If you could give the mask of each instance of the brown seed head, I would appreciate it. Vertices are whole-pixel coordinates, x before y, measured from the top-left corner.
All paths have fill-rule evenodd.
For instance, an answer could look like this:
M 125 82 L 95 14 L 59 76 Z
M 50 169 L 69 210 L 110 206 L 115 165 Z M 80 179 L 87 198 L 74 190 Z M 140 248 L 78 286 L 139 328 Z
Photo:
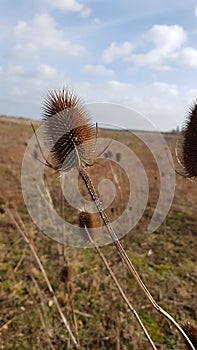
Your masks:
M 99 228 L 101 225 L 101 221 L 99 215 L 94 214 L 83 211 L 79 213 L 79 226 L 83 228 L 87 228 L 90 235 L 93 240 L 96 240 L 98 237 Z M 96 231 L 92 229 L 96 229 L 97 227 L 97 233 L 96 235 Z
M 65 283 L 68 283 L 72 281 L 72 267 L 69 265 L 64 265 L 61 270 L 60 273 L 60 280 Z
M 182 165 L 185 171 L 183 175 L 194 180 L 197 180 L 197 104 L 196 102 L 192 108 L 191 108 L 187 119 L 185 123 L 185 125 L 182 131 L 180 139 L 178 143 L 178 151 L 181 165 Z
M 69 92 L 68 90 L 62 89 L 62 92 L 61 90 L 57 91 L 56 90 L 50 91 L 48 93 L 45 100 L 44 101 L 42 109 L 43 109 L 43 120 L 47 120 L 49 118 L 66 109 L 76 107 L 79 102 L 80 102 L 78 98 L 72 93 L 74 92 Z
M 74 292 L 74 285 L 72 281 L 72 269 L 71 265 L 64 265 L 61 270 L 60 273 L 60 278 L 61 282 L 65 283 L 66 289 L 70 294 L 73 294 Z
M 182 326 L 183 329 L 192 343 L 197 350 L 197 327 L 193 325 L 190 321 L 186 321 Z M 188 345 L 187 344 L 187 348 L 190 350 L 192 348 Z
M 95 129 L 85 108 L 78 97 L 68 91 L 63 89 L 62 91 L 52 91 L 48 93 L 43 105 L 43 119 L 46 138 L 50 147 L 50 153 L 52 166 L 56 169 L 60 170 L 67 171 L 75 167 L 80 167 L 86 164 L 92 160 L 94 156 L 94 151 L 96 133 Z

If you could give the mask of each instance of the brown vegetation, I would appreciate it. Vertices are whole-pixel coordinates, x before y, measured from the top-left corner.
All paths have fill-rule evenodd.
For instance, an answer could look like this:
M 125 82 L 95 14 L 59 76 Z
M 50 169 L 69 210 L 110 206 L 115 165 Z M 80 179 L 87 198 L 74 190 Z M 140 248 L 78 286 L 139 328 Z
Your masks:
M 133 316 L 129 314 L 105 268 L 93 249 L 78 249 L 70 247 L 61 248 L 58 244 L 42 234 L 32 221 L 25 207 L 21 193 L 20 172 L 23 155 L 32 131 L 29 123 L 4 117 L 0 119 L 0 176 L 1 180 L 0 205 L 0 261 L 1 277 L 0 300 L 1 304 L 0 327 L 0 349 L 72 349 L 73 345 L 59 318 L 50 294 L 47 290 L 43 277 L 27 246 L 6 212 L 6 208 L 10 209 L 14 216 L 19 215 L 23 222 L 29 238 L 34 245 L 45 269 L 64 312 L 72 327 L 73 332 L 77 332 L 82 349 L 148 349 L 148 344 Z M 127 253 L 133 260 L 137 269 L 158 302 L 181 323 L 186 319 L 197 321 L 196 275 L 197 225 L 196 215 L 197 207 L 197 185 L 177 175 L 175 198 L 169 215 L 158 231 L 152 234 L 146 234 L 146 228 L 157 202 L 159 191 L 159 174 L 154 158 L 138 138 L 125 132 L 101 130 L 100 135 L 114 138 L 128 145 L 141 159 L 148 175 L 150 191 L 148 206 L 140 222 L 122 241 Z M 185 349 L 185 345 L 175 330 L 152 309 L 135 283 L 127 274 L 126 270 L 112 247 L 108 246 L 102 248 L 116 276 L 124 287 L 126 293 L 132 303 L 136 308 L 149 331 L 158 349 Z M 46 176 L 52 199 L 57 211 L 68 220 L 77 225 L 79 213 L 61 200 L 62 196 L 57 176 L 51 176 L 51 169 L 47 169 Z M 112 220 L 124 209 L 128 189 L 124 182 L 124 186 L 117 187 L 119 197 L 108 210 L 108 214 Z M 65 281 L 62 276 L 66 276 L 64 256 L 72 272 L 72 291 L 65 287 Z M 165 134 L 165 138 L 174 156 L 177 134 Z M 97 164 L 95 183 L 101 179 L 103 164 Z M 118 182 L 123 177 L 119 173 Z M 85 193 L 85 189 L 80 190 Z

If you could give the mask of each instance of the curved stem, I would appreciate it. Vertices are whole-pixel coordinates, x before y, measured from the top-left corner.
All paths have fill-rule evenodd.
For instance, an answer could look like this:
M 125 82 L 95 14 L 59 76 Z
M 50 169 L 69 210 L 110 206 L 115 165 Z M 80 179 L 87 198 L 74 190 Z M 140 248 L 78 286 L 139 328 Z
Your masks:
M 10 210 L 7 208 L 6 210 L 12 221 L 15 225 L 22 237 L 29 247 L 41 271 L 47 285 L 49 291 L 52 297 L 58 311 L 60 315 L 61 319 L 64 324 L 71 339 L 76 349 L 80 349 L 79 345 L 77 342 L 75 337 L 65 316 L 62 311 L 57 298 L 49 280 L 44 268 L 40 260 L 34 247 L 28 238 L 25 232 L 19 225 L 12 214 Z
M 149 342 L 154 350 L 158 350 L 157 349 L 147 330 L 141 320 L 137 312 L 129 301 L 127 297 L 119 283 L 117 279 L 109 265 L 105 257 L 102 253 L 99 247 L 95 245 L 95 244 L 88 231 L 88 229 L 89 228 L 85 227 L 87 234 L 94 248 L 100 257 L 109 273 L 111 276 L 121 296 L 127 305 L 130 310 L 134 315 L 136 319 L 143 331 Z
M 157 304 L 157 303 L 140 277 L 133 264 L 130 259 L 126 253 L 115 232 L 113 228 L 107 215 L 103 209 L 102 203 L 89 175 L 89 174 L 84 167 L 79 169 L 79 173 L 83 180 L 93 200 L 103 222 L 106 227 L 119 254 L 121 258 L 125 263 L 128 269 L 135 279 L 140 287 L 143 291 L 147 297 L 154 308 L 159 312 L 167 319 L 171 322 L 180 333 L 191 348 L 192 350 L 196 350 L 190 339 L 189 339 L 187 335 L 181 327 L 170 314 Z

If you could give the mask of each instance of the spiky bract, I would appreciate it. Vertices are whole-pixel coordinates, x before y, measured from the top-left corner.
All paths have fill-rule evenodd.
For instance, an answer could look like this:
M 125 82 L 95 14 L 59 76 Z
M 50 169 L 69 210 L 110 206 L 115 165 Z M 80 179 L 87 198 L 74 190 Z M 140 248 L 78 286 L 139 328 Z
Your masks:
M 193 180 L 197 180 L 197 103 L 195 103 L 193 107 L 190 109 L 189 114 L 185 122 L 178 144 L 178 157 L 180 162 L 183 167 L 185 172 L 183 175 Z
M 96 135 L 95 128 L 92 123 L 86 109 L 77 96 L 67 90 L 63 89 L 62 91 L 57 91 L 55 90 L 48 93 L 43 105 L 43 119 L 46 138 L 50 147 L 50 151 L 52 166 L 56 169 L 64 171 L 67 171 L 75 167 L 79 168 L 90 162 L 94 158 L 95 148 L 95 139 Z

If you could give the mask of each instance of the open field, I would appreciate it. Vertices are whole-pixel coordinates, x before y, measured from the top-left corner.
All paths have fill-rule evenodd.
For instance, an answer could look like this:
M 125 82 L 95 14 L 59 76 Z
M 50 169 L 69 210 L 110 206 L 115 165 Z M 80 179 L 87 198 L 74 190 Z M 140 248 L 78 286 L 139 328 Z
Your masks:
M 91 350 L 124 350 L 151 349 L 145 337 L 135 319 L 123 302 L 102 262 L 93 249 L 74 248 L 67 246 L 63 247 L 42 233 L 29 216 L 22 197 L 20 180 L 22 159 L 28 142 L 33 133 L 28 119 L 20 119 L 0 117 L 0 178 L 1 182 L 0 201 L 0 349 L 7 350 L 34 349 L 75 349 L 59 316 L 51 294 L 35 259 L 11 217 L 15 218 L 32 243 L 43 265 L 63 311 L 68 320 L 72 330 L 78 339 L 82 349 Z M 124 247 L 143 280 L 159 304 L 181 323 L 187 319 L 197 323 L 197 184 L 177 175 L 175 196 L 167 218 L 156 232 L 148 235 L 147 228 L 158 199 L 160 182 L 157 166 L 153 157 L 145 145 L 136 137 L 125 131 L 101 130 L 99 136 L 115 139 L 131 148 L 142 162 L 146 171 L 149 183 L 149 195 L 147 207 L 140 221 L 121 241 Z M 158 349 L 185 349 L 185 344 L 175 329 L 154 310 L 122 263 L 114 247 L 110 245 L 102 248 L 103 253 L 124 289 L 130 301 L 136 309 L 152 337 Z M 77 225 L 79 212 L 68 205 L 63 199 L 59 183 L 59 176 L 50 169 L 46 169 L 46 180 L 56 211 L 69 222 Z M 117 197 L 107 211 L 113 221 L 123 212 L 128 196 L 128 185 L 127 180 L 118 168 L 114 168 L 117 176 Z M 109 179 L 114 180 L 109 166 L 104 162 L 89 169 L 96 184 L 101 180 L 106 166 Z M 175 133 L 163 134 L 175 160 L 175 146 L 177 138 Z M 65 262 L 69 265 L 69 276 L 63 277 Z M 88 198 L 85 187 L 81 187 L 81 192 Z

